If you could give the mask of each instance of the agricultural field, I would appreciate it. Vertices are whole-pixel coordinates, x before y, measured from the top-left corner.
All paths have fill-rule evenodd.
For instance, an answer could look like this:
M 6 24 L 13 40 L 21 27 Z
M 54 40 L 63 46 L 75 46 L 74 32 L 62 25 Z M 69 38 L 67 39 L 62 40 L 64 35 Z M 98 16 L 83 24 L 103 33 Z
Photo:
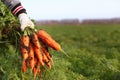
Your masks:
M 46 68 L 46 71 L 41 72 L 36 79 L 37 80 L 120 80 L 120 24 L 96 24 L 92 25 L 88 24 L 90 25 L 51 25 L 37 26 L 38 29 L 43 29 L 49 33 L 62 47 L 62 49 L 66 52 L 69 57 L 58 51 L 58 52 L 51 49 L 49 50 L 52 55 L 54 62 L 52 63 L 52 67 L 50 70 Z M 22 64 L 21 59 L 21 55 L 18 49 L 16 52 L 17 47 L 14 46 L 9 43 L 0 43 L 0 75 L 2 76 L 3 80 L 33 80 L 33 75 L 28 69 L 27 73 L 22 73 L 21 68 Z M 3 45 L 7 45 L 7 47 L 3 47 Z

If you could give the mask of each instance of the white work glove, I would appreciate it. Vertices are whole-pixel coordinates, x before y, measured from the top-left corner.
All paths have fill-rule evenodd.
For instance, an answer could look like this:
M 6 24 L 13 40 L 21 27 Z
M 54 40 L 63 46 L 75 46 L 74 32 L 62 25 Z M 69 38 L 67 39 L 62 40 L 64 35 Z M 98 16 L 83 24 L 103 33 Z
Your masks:
M 20 14 L 19 14 L 18 18 L 20 22 L 21 26 L 21 29 L 23 32 L 26 27 L 31 27 L 29 28 L 34 29 L 34 24 L 27 15 L 26 13 L 22 13 Z

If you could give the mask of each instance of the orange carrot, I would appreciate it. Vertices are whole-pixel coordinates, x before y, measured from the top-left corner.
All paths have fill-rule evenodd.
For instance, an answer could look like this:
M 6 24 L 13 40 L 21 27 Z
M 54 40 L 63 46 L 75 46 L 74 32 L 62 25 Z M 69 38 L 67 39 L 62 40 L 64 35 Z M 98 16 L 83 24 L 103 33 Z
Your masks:
M 34 79 L 36 77 L 37 73 L 37 68 L 33 68 Z
M 49 59 L 52 63 L 53 61 L 51 54 L 47 51 L 45 47 L 42 46 L 42 49 L 43 53 L 48 59 L 48 61 Z
M 31 43 L 30 45 L 30 49 L 29 56 L 29 60 L 30 68 L 33 69 L 34 67 L 34 51 Z
M 53 60 L 51 56 L 47 50 L 44 45 L 42 45 L 43 57 L 43 61 L 47 66 L 50 70 L 51 68 L 51 62 L 53 62 Z
M 52 63 L 48 62 L 46 64 L 49 69 L 51 69 L 51 64 Z
M 35 55 L 34 58 L 34 68 L 37 63 L 38 65 L 38 61 Z
M 27 70 L 27 65 L 26 60 L 23 60 L 22 63 L 22 72 L 24 72 L 24 74 Z
M 27 65 L 26 61 L 28 57 L 28 53 L 27 49 L 26 49 L 22 47 L 21 46 L 21 50 L 22 62 L 22 71 L 25 73 L 27 69 Z
M 41 49 L 37 48 L 34 46 L 34 51 L 37 58 L 39 62 L 43 67 L 44 65 L 44 64 L 42 60 L 42 54 Z
M 34 45 L 35 46 L 38 48 L 40 48 L 41 47 L 39 41 L 38 37 L 36 33 L 32 33 L 34 34 L 31 34 L 31 38 L 32 42 Z
M 33 44 L 33 48 L 36 56 L 38 59 L 39 63 L 43 66 L 44 66 L 44 64 L 42 60 L 42 56 L 41 47 L 39 40 L 36 34 L 37 33 L 33 33 L 32 35 L 31 33 L 31 39 Z
M 58 51 L 61 50 L 61 46 L 51 37 L 48 33 L 43 30 L 38 30 L 37 33 L 38 38 L 40 39 L 46 44 L 50 47 Z
M 30 40 L 29 36 L 25 35 L 24 34 L 21 38 L 21 44 L 27 47 L 29 46 Z
M 24 34 L 21 38 L 20 45 L 21 54 L 23 59 L 27 59 L 28 58 L 29 46 L 30 41 L 29 36 L 25 35 Z
M 24 49 L 21 45 L 21 55 L 23 60 L 26 60 L 28 57 L 28 51 L 25 47 Z
M 33 69 L 34 79 L 39 72 L 40 74 L 40 68 L 37 66 L 38 67 L 34 67 Z
M 44 63 L 48 62 L 49 62 L 49 61 L 46 55 L 43 53 L 43 62 L 46 62 Z
M 24 34 L 21 38 L 20 44 L 20 48 L 22 59 L 22 71 L 25 73 L 27 69 L 27 62 L 26 61 L 28 57 L 29 50 L 29 46 L 30 40 L 29 36 L 25 35 Z
M 51 64 L 46 55 L 44 53 L 43 55 L 43 61 L 47 66 L 50 70 L 51 68 Z
M 34 66 L 33 70 L 34 78 L 36 77 L 37 73 L 40 73 L 40 65 L 35 55 L 34 62 Z

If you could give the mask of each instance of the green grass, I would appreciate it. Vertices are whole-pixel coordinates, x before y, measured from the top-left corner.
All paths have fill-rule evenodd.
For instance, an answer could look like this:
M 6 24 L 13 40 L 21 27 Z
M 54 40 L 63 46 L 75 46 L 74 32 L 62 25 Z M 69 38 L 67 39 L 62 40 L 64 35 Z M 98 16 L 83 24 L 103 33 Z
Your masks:
M 52 54 L 54 62 L 52 65 L 52 69 L 50 70 L 46 70 L 46 71 L 42 76 L 42 78 L 39 78 L 39 77 L 35 80 L 119 80 L 120 78 L 120 31 L 120 24 L 98 24 L 94 25 L 50 25 L 40 26 L 36 28 L 43 29 L 49 33 L 56 41 L 60 43 L 65 52 L 70 56 L 70 58 L 64 55 L 62 52 L 58 52 L 51 49 L 50 52 Z M 29 71 L 25 74 L 24 75 L 21 71 L 21 57 L 20 53 L 14 51 L 16 50 L 14 49 L 10 44 L 8 49 L 2 49 L 1 45 L 0 48 L 0 74 L 2 75 L 3 79 L 4 80 L 33 80 L 33 76 Z

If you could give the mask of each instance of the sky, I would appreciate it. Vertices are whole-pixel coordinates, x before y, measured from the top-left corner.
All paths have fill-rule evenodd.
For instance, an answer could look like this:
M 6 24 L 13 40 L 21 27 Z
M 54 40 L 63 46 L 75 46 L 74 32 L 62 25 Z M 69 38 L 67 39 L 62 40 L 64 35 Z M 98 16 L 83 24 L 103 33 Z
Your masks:
M 71 19 L 77 19 L 81 20 L 88 19 L 101 19 L 106 18 L 104 19 L 109 18 L 107 19 L 112 18 L 117 18 L 119 17 L 120 19 L 120 0 L 20 0 L 22 4 L 27 11 L 28 15 L 31 19 L 40 20 L 54 20 Z

